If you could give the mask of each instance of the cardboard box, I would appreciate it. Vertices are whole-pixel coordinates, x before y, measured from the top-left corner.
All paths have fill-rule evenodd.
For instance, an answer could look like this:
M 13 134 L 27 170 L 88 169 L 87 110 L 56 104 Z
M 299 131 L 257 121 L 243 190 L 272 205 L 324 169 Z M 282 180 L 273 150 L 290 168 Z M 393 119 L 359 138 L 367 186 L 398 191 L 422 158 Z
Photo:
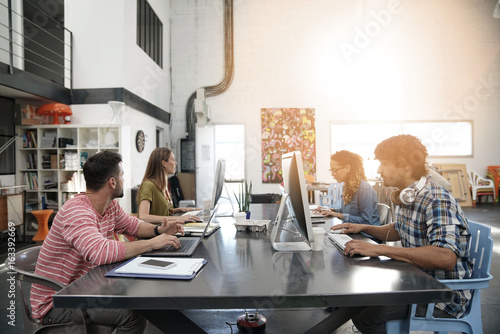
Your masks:
M 56 155 L 52 155 L 50 156 L 51 160 L 51 167 L 49 168 L 54 169 L 58 169 L 59 167 L 58 160 L 58 156 Z
M 43 116 L 38 113 L 38 107 L 31 105 L 27 105 L 16 104 L 14 107 L 15 116 L 18 124 L 26 125 L 49 124 L 49 116 Z

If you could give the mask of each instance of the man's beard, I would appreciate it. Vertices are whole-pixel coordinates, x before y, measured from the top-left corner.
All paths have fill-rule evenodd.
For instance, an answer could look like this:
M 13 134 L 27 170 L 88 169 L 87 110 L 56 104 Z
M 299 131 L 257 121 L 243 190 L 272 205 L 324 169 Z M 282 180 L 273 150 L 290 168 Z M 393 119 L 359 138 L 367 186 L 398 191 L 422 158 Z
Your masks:
M 123 188 L 115 192 L 113 198 L 123 198 L 124 195 Z

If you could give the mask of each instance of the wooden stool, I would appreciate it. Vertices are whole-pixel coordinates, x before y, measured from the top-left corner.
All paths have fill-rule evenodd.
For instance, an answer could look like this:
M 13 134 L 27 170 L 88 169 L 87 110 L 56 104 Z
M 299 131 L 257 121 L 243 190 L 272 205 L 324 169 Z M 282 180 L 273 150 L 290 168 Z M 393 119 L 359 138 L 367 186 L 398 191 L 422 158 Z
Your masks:
M 43 242 L 47 235 L 49 231 L 48 226 L 48 221 L 50 216 L 53 212 L 54 211 L 50 209 L 47 209 L 43 210 L 35 210 L 30 212 L 34 215 L 37 220 L 38 224 L 38 228 L 37 232 L 33 238 L 31 239 L 34 241 L 41 244 Z

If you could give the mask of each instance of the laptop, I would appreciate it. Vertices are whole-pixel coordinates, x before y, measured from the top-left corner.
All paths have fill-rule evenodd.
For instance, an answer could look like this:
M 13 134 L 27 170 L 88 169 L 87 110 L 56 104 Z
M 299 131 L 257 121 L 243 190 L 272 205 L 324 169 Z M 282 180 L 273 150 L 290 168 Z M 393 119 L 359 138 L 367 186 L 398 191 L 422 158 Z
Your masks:
M 315 213 L 312 211 L 319 207 L 316 205 L 310 205 L 309 208 L 310 208 L 311 222 L 314 224 L 324 223 L 326 222 L 326 218 L 324 215 L 317 213 Z
M 208 237 L 220 228 L 219 224 L 214 222 L 214 219 L 211 218 L 212 215 L 207 216 L 199 215 L 204 211 L 200 210 L 199 212 L 193 211 L 187 212 L 182 215 L 195 215 L 199 217 L 202 221 L 186 222 L 184 225 L 184 231 L 185 235 L 194 236 L 194 235 L 198 236 L 201 235 L 207 224 L 209 225 L 205 233 L 205 237 Z M 215 210 L 217 209 L 219 205 L 217 203 Z
M 186 237 L 180 237 L 181 247 L 177 249 L 171 245 L 168 245 L 162 248 L 143 253 L 142 256 L 148 256 L 155 257 L 153 256 L 164 257 L 187 257 L 192 256 L 204 237 L 210 223 L 214 219 L 217 208 L 213 210 L 213 211 L 208 222 L 207 223 L 200 236 Z

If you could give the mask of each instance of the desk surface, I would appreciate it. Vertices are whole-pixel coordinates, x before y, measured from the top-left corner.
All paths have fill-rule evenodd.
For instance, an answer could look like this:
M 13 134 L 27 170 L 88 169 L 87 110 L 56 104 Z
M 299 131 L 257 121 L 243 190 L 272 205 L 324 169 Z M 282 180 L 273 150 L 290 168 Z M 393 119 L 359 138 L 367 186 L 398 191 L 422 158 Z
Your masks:
M 204 239 L 194 256 L 206 258 L 209 262 L 194 279 L 187 281 L 153 279 L 107 278 L 103 275 L 118 264 L 99 266 L 53 296 L 55 307 L 158 309 L 223 309 L 246 308 L 284 308 L 423 303 L 451 299 L 451 290 L 408 263 L 386 259 L 359 257 L 352 258 L 344 256 L 326 237 L 324 251 L 314 252 L 288 253 L 274 252 L 269 239 L 270 233 L 236 232 L 232 218 L 219 218 L 221 227 L 216 233 Z M 252 205 L 252 218 L 259 219 L 275 216 L 277 205 Z

